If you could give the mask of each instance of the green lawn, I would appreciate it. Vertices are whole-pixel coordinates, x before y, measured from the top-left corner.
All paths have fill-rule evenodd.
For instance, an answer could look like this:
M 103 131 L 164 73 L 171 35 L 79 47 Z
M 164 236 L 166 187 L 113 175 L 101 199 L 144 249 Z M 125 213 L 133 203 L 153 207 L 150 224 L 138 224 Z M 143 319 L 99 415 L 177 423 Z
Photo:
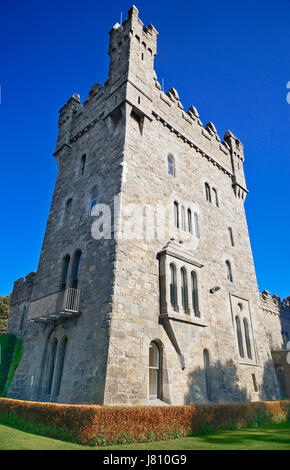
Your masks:
M 100 449 L 111 450 L 180 450 L 281 450 L 290 450 L 290 423 L 272 426 L 268 428 L 264 428 L 246 429 L 234 431 L 228 431 L 197 436 L 180 439 L 142 444 L 134 444 L 118 446 L 112 446 L 97 448 L 82 446 L 45 437 L 27 433 L 6 426 L 0 425 L 0 450 L 7 450 L 96 450 Z

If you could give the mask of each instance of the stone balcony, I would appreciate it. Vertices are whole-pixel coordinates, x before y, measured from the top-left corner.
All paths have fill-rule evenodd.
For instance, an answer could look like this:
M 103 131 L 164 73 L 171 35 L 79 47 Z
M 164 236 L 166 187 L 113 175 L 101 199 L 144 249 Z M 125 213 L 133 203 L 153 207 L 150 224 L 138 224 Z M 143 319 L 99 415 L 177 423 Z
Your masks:
M 71 318 L 80 315 L 79 306 L 80 294 L 80 290 L 71 288 L 68 288 L 33 301 L 29 306 L 28 317 L 28 321 L 32 323 L 47 323 L 63 319 Z

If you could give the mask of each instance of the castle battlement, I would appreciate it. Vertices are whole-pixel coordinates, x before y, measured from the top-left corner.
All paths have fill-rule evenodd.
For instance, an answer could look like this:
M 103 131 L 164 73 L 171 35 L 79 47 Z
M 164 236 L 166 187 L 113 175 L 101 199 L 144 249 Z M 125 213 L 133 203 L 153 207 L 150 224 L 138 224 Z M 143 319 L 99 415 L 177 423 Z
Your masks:
M 17 304 L 27 300 L 31 297 L 33 286 L 35 280 L 36 274 L 35 272 L 31 272 L 25 278 L 20 278 L 14 282 L 13 293 L 12 291 L 11 301 L 11 305 Z
M 271 295 L 270 291 L 264 290 L 260 295 L 261 305 L 263 309 L 276 314 L 280 314 L 289 315 L 289 320 L 290 318 L 290 296 L 286 297 L 282 301 L 279 295 L 275 294 Z
M 290 296 L 282 300 L 279 296 L 275 294 L 271 295 L 270 291 L 264 290 L 260 295 L 260 301 L 261 307 L 264 317 L 264 326 L 266 330 L 269 344 L 271 351 L 277 351 L 287 347 L 288 342 L 290 339 Z
M 135 116 L 139 116 L 142 131 L 144 119 L 149 121 L 156 120 L 160 122 L 174 134 L 193 151 L 192 158 L 204 157 L 210 163 L 229 177 L 235 193 L 243 202 L 248 192 L 243 172 L 244 154 L 243 144 L 230 130 L 226 131 L 222 141 L 213 122 L 210 121 L 204 126 L 195 107 L 191 106 L 185 111 L 176 88 L 171 87 L 167 92 L 163 91 L 154 68 L 154 61 L 157 51 L 157 41 L 158 31 L 151 25 L 145 27 L 138 16 L 138 9 L 134 6 L 128 11 L 128 17 L 121 26 L 118 22 L 110 31 L 110 39 L 108 52 L 110 57 L 110 62 L 108 79 L 103 86 L 96 82 L 92 87 L 82 106 L 79 94 L 74 94 L 60 110 L 59 123 L 59 134 L 55 154 L 58 158 L 58 152 L 62 149 L 69 151 L 73 143 L 79 140 L 96 126 L 103 122 L 110 127 L 115 128 L 119 121 L 127 118 L 124 105 L 130 106 Z

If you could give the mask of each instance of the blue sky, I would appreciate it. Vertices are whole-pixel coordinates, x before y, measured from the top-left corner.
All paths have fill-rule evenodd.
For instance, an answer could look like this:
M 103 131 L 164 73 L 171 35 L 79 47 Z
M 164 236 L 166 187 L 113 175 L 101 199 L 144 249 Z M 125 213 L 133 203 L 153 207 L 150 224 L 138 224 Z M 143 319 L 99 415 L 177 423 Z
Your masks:
M 289 55 L 289 32 L 290 0 L 210 1 L 135 0 L 144 24 L 152 23 L 159 32 L 158 49 L 155 67 L 160 82 L 164 78 L 165 89 L 176 88 L 186 109 L 192 104 L 196 107 L 204 124 L 211 120 L 221 136 L 229 128 L 245 145 L 245 168 L 249 194 L 246 201 L 247 217 L 259 287 L 284 297 L 290 294 L 289 204 L 290 144 L 289 122 L 290 106 L 286 100 L 287 84 L 290 80 Z M 0 72 L 1 96 L 0 115 L 1 195 L 1 219 L 0 242 L 2 249 L 0 272 L 0 295 L 7 295 L 12 289 L 14 280 L 36 270 L 58 167 L 53 157 L 57 135 L 58 111 L 74 92 L 79 93 L 82 101 L 86 98 L 92 84 L 97 81 L 103 84 L 107 77 L 109 58 L 107 54 L 110 28 L 118 21 L 122 10 L 124 19 L 132 3 L 127 1 L 59 0 L 36 1 L 30 0 L 0 0 L 1 67 Z

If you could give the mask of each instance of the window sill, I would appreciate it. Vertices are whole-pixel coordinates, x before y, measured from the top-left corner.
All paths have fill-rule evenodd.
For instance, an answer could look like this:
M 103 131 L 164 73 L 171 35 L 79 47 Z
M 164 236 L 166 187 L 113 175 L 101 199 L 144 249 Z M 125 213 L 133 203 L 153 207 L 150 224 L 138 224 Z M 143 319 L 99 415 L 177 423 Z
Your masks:
M 239 360 L 239 364 L 241 365 L 257 367 L 261 367 L 256 361 L 247 359 L 244 360 L 240 358 Z
M 173 312 L 172 313 L 160 314 L 159 319 L 160 317 L 160 321 L 165 320 L 171 320 L 179 322 L 186 323 L 203 327 L 207 327 L 207 324 L 198 317 L 191 316 L 191 315 Z

